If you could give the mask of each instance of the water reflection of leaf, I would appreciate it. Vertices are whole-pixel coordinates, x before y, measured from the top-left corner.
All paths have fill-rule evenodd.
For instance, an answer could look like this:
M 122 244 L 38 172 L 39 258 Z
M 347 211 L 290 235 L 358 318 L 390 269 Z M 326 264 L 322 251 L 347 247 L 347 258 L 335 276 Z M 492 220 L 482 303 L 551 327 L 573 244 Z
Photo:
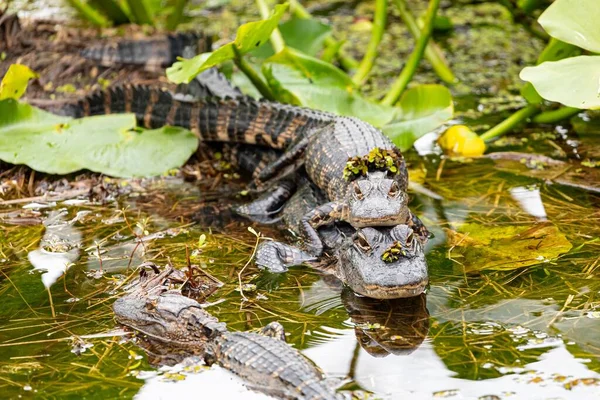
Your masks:
M 496 270 L 510 270 L 525 267 L 552 260 L 560 255 L 568 252 L 573 246 L 554 224 L 537 224 L 531 227 L 513 226 L 492 226 L 472 224 L 464 224 L 458 231 L 446 229 L 447 236 L 451 247 L 450 255 L 453 260 L 464 267 L 466 272 L 489 269 Z

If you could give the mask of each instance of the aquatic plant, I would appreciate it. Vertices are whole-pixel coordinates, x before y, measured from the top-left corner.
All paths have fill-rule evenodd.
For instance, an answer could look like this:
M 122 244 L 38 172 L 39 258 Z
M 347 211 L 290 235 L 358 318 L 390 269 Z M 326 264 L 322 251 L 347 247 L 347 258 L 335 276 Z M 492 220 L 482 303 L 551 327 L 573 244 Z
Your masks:
M 600 52 L 600 34 L 597 27 L 597 22 L 600 17 L 600 10 L 595 0 L 557 0 L 549 6 L 539 18 L 538 22 L 552 37 L 538 59 L 536 66 L 523 68 L 519 77 L 529 83 L 522 87 L 521 93 L 530 105 L 519 110 L 496 126 L 481 135 L 483 140 L 491 140 L 511 130 L 517 125 L 529 119 L 536 123 L 551 123 L 572 117 L 583 109 L 594 109 L 600 107 L 599 86 L 598 82 L 600 77 L 598 71 L 600 64 L 600 56 L 588 55 L 580 55 L 583 49 L 593 54 Z M 544 100 L 559 102 L 567 107 L 542 112 L 545 108 Z
M 154 26 L 163 25 L 169 30 L 174 30 L 183 19 L 184 10 L 189 0 L 170 0 L 163 4 L 163 2 L 155 0 L 67 0 L 68 4 L 75 9 L 82 18 L 95 25 L 102 27 L 132 23 L 142 25 L 149 25 Z
M 387 1 L 376 1 L 376 23 L 365 57 L 357 66 L 358 70 L 352 77 L 328 61 L 336 55 L 330 53 L 330 48 L 324 49 L 322 59 L 316 58 L 316 42 L 327 45 L 322 35 L 298 39 L 304 30 L 298 28 L 292 32 L 279 32 L 278 25 L 288 8 L 288 4 L 277 5 L 270 16 L 263 1 L 256 1 L 264 19 L 260 21 L 247 23 L 239 27 L 235 40 L 214 51 L 179 61 L 166 70 L 168 78 L 174 83 L 187 83 L 204 70 L 232 61 L 264 98 L 318 109 L 360 118 L 380 128 L 403 150 L 410 148 L 416 139 L 439 126 L 453 115 L 452 97 L 448 89 L 441 85 L 417 85 L 407 89 L 424 54 L 431 32 L 439 1 L 432 0 L 428 10 L 413 53 L 388 93 L 379 103 L 363 97 L 358 84 L 364 81 L 371 71 L 385 22 L 383 9 L 387 7 Z M 310 15 L 294 1 L 295 24 L 311 24 Z M 270 40 L 272 49 L 265 56 L 261 49 Z M 303 48 L 311 48 L 310 55 L 291 42 L 303 42 Z M 353 64 L 343 55 L 340 64 Z

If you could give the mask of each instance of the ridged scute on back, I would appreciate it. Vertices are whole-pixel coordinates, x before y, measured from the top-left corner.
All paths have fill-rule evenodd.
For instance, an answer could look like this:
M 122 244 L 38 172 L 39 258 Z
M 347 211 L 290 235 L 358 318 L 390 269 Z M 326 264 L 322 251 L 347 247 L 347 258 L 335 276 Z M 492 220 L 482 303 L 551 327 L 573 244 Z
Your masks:
M 312 180 L 322 189 L 326 191 L 331 200 L 343 197 L 349 184 L 343 178 L 343 172 L 349 158 L 368 155 L 369 151 L 376 147 L 383 149 L 391 149 L 395 147 L 388 137 L 380 130 L 368 123 L 353 117 L 338 117 L 335 122 L 316 134 L 312 135 L 306 151 L 306 158 L 314 161 L 305 164 L 308 173 Z
M 259 386 L 262 391 L 272 394 L 280 398 L 310 400 L 314 399 L 327 400 L 338 400 L 344 398 L 327 386 L 321 373 L 314 364 L 304 357 L 301 353 L 282 341 L 255 333 L 241 332 L 230 332 L 221 336 L 209 345 L 209 350 L 217 363 L 223 367 L 235 373 L 252 384 Z
M 177 100 L 169 91 L 155 87 L 126 85 L 96 92 L 79 101 L 76 107 L 68 106 L 66 112 L 76 117 L 128 112 L 135 113 L 139 124 L 147 128 L 156 128 L 166 125 L 182 126 L 189 129 L 198 135 L 201 140 L 232 143 L 254 144 L 277 149 L 284 149 L 297 137 L 329 124 L 336 118 L 333 114 L 300 107 L 265 101 L 258 101 L 247 96 L 232 98 L 207 97 L 194 101 Z

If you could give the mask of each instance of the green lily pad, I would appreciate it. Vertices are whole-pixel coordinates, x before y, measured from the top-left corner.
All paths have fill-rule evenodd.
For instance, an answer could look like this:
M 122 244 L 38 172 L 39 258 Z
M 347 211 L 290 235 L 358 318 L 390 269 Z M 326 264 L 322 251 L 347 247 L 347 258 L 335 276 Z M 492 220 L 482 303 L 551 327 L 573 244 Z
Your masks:
M 180 128 L 167 127 L 153 130 L 137 129 L 134 114 L 126 114 L 73 119 L 54 115 L 25 104 L 10 99 L 0 101 L 0 159 L 13 164 L 25 164 L 37 171 L 56 174 L 65 174 L 84 169 L 119 177 L 148 176 L 160 175 L 185 163 L 197 148 L 198 140 L 190 131 Z
M 463 267 L 466 272 L 485 270 L 512 270 L 550 261 L 571 250 L 572 245 L 565 236 L 555 225 L 548 223 L 542 223 L 527 227 L 512 225 L 504 225 L 496 226 L 473 224 L 464 224 L 456 231 L 446 228 L 446 232 L 451 249 L 450 254 L 451 259 Z
M 553 4 L 549 6 L 543 14 L 539 17 L 538 21 L 547 32 L 553 37 L 582 48 L 596 53 L 600 52 L 600 16 L 600 5 L 597 0 L 556 0 Z
M 537 66 L 524 68 L 520 74 L 520 78 L 533 84 L 539 95 L 548 100 L 558 102 L 574 108 L 593 109 L 600 107 L 600 56 L 579 56 L 552 62 L 545 62 Z
M 205 70 L 216 66 L 224 62 L 235 58 L 236 52 L 242 55 L 247 53 L 261 46 L 268 41 L 271 34 L 276 27 L 288 7 L 288 3 L 281 5 L 276 5 L 273 13 L 268 19 L 247 23 L 242 25 L 238 28 L 235 40 L 225 45 L 211 53 L 204 53 L 192 58 L 176 62 L 172 66 L 167 69 L 167 76 L 173 83 L 188 83 L 197 75 Z

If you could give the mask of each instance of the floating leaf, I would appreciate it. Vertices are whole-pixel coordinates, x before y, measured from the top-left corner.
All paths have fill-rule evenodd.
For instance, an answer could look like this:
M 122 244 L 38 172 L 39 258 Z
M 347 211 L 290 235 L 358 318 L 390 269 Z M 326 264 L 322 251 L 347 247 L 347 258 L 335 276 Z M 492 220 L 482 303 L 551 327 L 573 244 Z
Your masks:
M 578 56 L 554 62 L 545 62 L 537 66 L 524 68 L 520 74 L 520 78 L 533 84 L 538 93 L 547 100 L 559 102 L 570 107 L 586 109 L 600 108 L 600 56 Z
M 454 156 L 473 157 L 481 156 L 485 152 L 486 146 L 483 140 L 467 126 L 463 125 L 454 125 L 446 130 L 444 134 L 438 139 L 438 143 L 443 150 L 447 153 Z
M 0 100 L 9 99 L 18 99 L 25 93 L 29 80 L 39 77 L 39 75 L 26 66 L 19 64 L 12 64 L 4 76 L 0 85 Z
M 554 260 L 560 255 L 569 252 L 572 246 L 563 233 L 553 224 L 547 223 L 543 224 L 537 224 L 529 228 L 515 225 L 505 226 L 507 225 L 496 226 L 473 224 L 464 224 L 456 231 L 449 229 L 445 229 L 451 248 L 450 257 L 464 267 L 465 271 L 492 270 L 512 270 Z
M 159 175 L 186 162 L 197 147 L 197 138 L 190 132 L 184 129 L 168 127 L 154 130 L 135 129 L 135 115 L 129 114 L 103 116 L 75 119 L 60 117 L 10 99 L 0 102 L 0 159 L 15 164 L 25 164 L 36 170 L 49 173 L 64 174 L 84 169 L 120 177 L 145 176 Z
M 538 21 L 542 26 L 551 36 L 564 42 L 572 44 L 595 53 L 600 53 L 600 26 L 597 21 L 600 21 L 600 9 L 598 0 L 557 0 L 549 6 L 543 14 L 539 17 Z
M 241 25 L 238 29 L 235 40 L 225 45 L 211 53 L 204 53 L 192 58 L 176 62 L 171 67 L 167 69 L 167 76 L 172 82 L 179 83 L 188 83 L 197 75 L 203 71 L 235 58 L 237 52 L 241 55 L 245 54 L 263 45 L 269 38 L 281 18 L 288 7 L 288 3 L 281 5 L 276 5 L 273 13 L 270 18 L 264 20 L 252 22 Z

